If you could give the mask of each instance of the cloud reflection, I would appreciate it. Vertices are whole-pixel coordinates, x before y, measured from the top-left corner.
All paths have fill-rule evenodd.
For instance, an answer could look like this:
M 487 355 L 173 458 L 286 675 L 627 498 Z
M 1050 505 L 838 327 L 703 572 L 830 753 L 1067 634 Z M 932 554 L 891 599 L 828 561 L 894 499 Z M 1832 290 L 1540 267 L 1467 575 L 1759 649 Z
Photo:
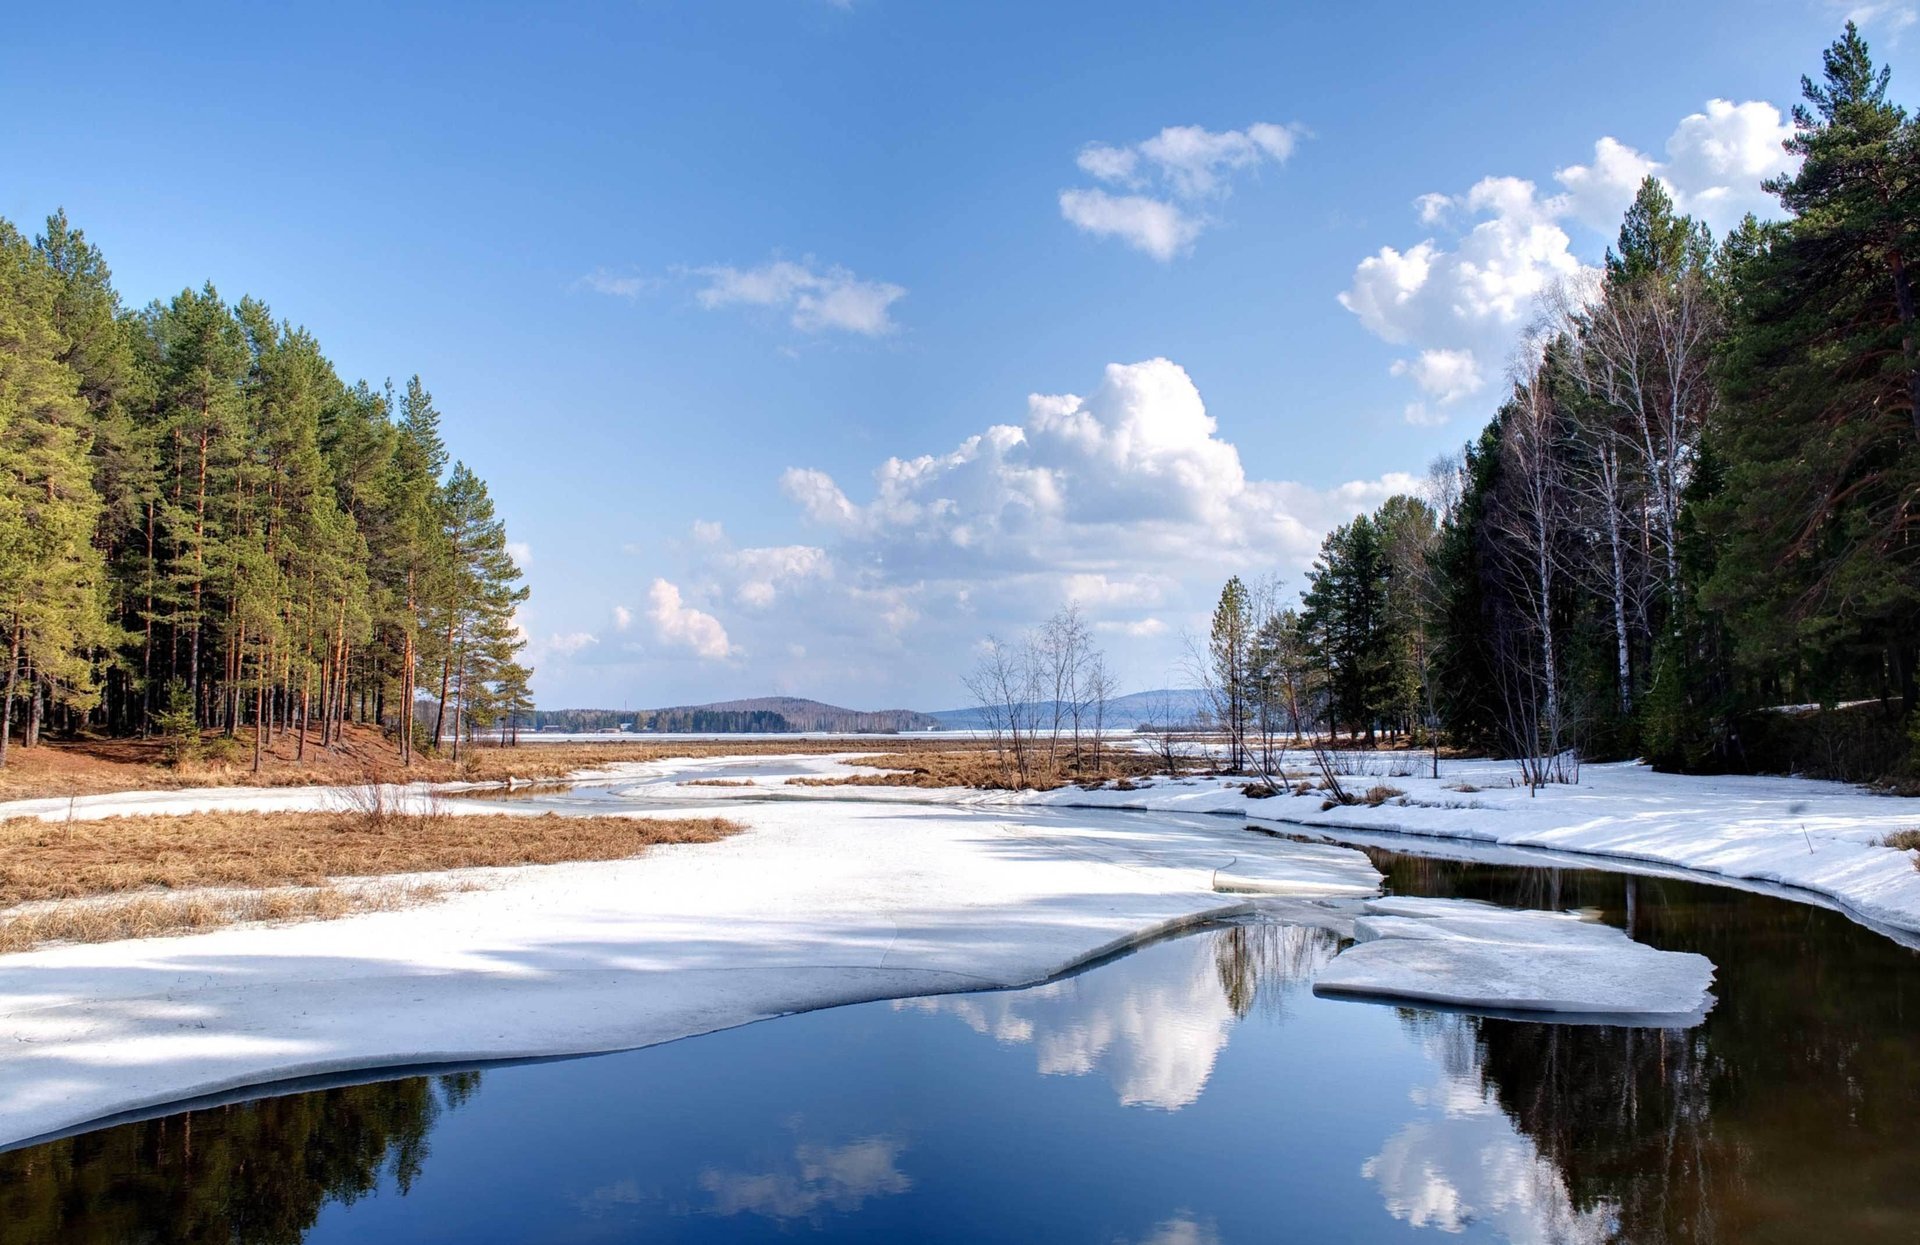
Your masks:
M 1263 997 L 1277 1006 L 1289 987 L 1304 984 L 1338 944 L 1326 932 L 1295 926 L 1250 923 L 1222 930 L 1210 936 L 1176 939 L 1136 952 L 1125 974 L 1088 973 L 1020 991 L 902 1000 L 895 1008 L 956 1016 L 975 1031 L 1005 1044 L 1033 1045 L 1041 1075 L 1081 1076 L 1104 1070 L 1123 1105 L 1175 1111 L 1199 1099 L 1236 1022 Z
M 1509 1119 L 1462 1042 L 1472 1045 L 1467 1026 L 1452 1017 L 1428 1034 L 1425 1044 L 1443 1071 L 1435 1084 L 1410 1096 L 1423 1117 L 1402 1126 L 1362 1168 L 1362 1175 L 1375 1182 L 1390 1214 L 1414 1227 L 1457 1233 L 1474 1224 L 1485 1224 L 1514 1245 L 1582 1245 L 1610 1241 L 1619 1221 L 1617 1206 L 1605 1200 L 1585 1209 L 1575 1207 L 1563 1175 Z
M 713 1197 L 712 1213 L 729 1216 L 745 1213 L 782 1221 L 809 1218 L 824 1209 L 845 1213 L 859 1210 L 868 1199 L 905 1193 L 913 1187 L 912 1179 L 898 1169 L 897 1162 L 906 1147 L 903 1141 L 883 1134 L 832 1147 L 803 1142 L 795 1148 L 791 1165 L 761 1174 L 707 1169 L 700 1172 L 699 1185 Z

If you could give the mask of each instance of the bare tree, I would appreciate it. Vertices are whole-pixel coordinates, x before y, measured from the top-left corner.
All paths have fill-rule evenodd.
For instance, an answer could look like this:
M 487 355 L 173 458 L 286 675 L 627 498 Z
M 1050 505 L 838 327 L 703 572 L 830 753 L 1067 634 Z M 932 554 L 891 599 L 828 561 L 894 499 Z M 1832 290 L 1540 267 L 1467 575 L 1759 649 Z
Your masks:
M 1527 756 L 1558 755 L 1565 746 L 1561 663 L 1554 608 L 1561 580 L 1567 494 L 1560 411 L 1552 391 L 1548 350 L 1530 342 L 1515 379 L 1514 397 L 1504 410 L 1501 431 L 1501 485 L 1490 514 L 1493 559 L 1518 620 L 1531 641 L 1534 659 L 1526 667 L 1537 671 L 1525 684 L 1539 704 L 1526 715 L 1531 724 L 1522 749 Z M 1514 665 L 1518 655 L 1509 651 L 1505 665 Z M 1511 709 L 1517 694 L 1507 696 Z
M 1670 617 L 1676 613 L 1681 590 L 1678 543 L 1678 518 L 1685 489 L 1692 472 L 1699 435 L 1718 400 L 1710 369 L 1712 351 L 1721 329 L 1719 309 L 1701 273 L 1690 271 L 1675 275 L 1650 273 L 1636 279 L 1611 282 L 1579 310 L 1575 369 L 1587 391 L 1607 406 L 1618 422 L 1619 443 L 1646 484 L 1645 529 L 1659 565 Z
M 1028 723 L 1032 713 L 1032 665 L 1029 659 L 1030 645 L 1016 649 L 991 636 L 983 644 L 982 654 L 974 668 L 962 680 L 988 727 L 1003 776 L 1008 785 L 1028 786 L 1031 780 L 1032 744 Z
M 1070 605 L 1057 612 L 1044 623 L 1034 638 L 1038 677 L 1048 697 L 1044 712 L 1049 725 L 1047 760 L 1050 772 L 1058 772 L 1063 724 L 1071 729 L 1074 765 L 1079 765 L 1083 707 L 1080 686 L 1085 676 L 1085 667 L 1092 651 L 1091 632 L 1078 605 Z
M 1085 721 L 1091 728 L 1091 765 L 1094 773 L 1100 773 L 1103 761 L 1104 737 L 1109 704 L 1113 697 L 1115 685 L 1102 652 L 1095 648 L 1090 653 L 1084 667 L 1081 685 L 1080 720 Z M 1076 737 L 1076 750 L 1080 744 Z

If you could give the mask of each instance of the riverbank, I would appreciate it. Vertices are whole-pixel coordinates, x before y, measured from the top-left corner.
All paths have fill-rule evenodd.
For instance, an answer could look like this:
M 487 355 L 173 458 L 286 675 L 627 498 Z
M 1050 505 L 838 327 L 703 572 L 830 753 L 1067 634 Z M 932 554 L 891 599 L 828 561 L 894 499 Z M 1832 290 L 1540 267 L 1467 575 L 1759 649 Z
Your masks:
M 0 1145 L 15 1144 L 119 1113 L 296 1076 L 626 1049 L 839 1003 L 1032 983 L 1175 928 L 1248 909 L 1252 893 L 1371 893 L 1379 877 L 1360 852 L 1254 839 L 1227 821 L 1176 818 L 1117 827 L 1110 820 L 851 803 L 826 810 L 801 802 L 712 806 L 748 828 L 714 843 L 653 847 L 643 859 L 413 876 L 468 885 L 424 908 L 354 915 L 326 923 L 235 927 L 192 936 L 52 947 L 0 959 Z

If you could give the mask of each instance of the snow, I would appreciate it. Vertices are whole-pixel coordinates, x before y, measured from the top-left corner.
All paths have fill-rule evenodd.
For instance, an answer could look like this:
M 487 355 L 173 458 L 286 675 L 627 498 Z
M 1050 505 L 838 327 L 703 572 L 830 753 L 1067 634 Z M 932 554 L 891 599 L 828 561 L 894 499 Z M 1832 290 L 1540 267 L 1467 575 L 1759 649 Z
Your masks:
M 879 798 L 940 798 L 963 804 L 1139 809 L 1168 812 L 1233 814 L 1271 825 L 1371 835 L 1417 836 L 1481 845 L 1545 850 L 1565 860 L 1583 857 L 1746 883 L 1835 907 L 1861 923 L 1909 943 L 1920 933 L 1920 873 L 1913 853 L 1880 845 L 1890 832 L 1920 825 L 1920 801 L 1882 795 L 1844 783 L 1788 777 L 1668 775 L 1634 763 L 1582 766 L 1578 784 L 1547 786 L 1534 793 L 1514 784 L 1515 766 L 1497 761 L 1443 761 L 1439 780 L 1427 776 L 1425 756 L 1363 753 L 1351 755 L 1343 785 L 1357 794 L 1378 783 L 1404 792 L 1376 806 L 1357 804 L 1323 809 L 1324 792 L 1250 799 L 1241 792 L 1245 779 L 1161 779 L 1132 791 L 1070 787 L 1046 793 L 900 792 Z M 847 788 L 786 788 L 789 793 L 847 792 Z
M 802 771 L 771 766 L 756 781 L 756 789 L 676 789 L 669 764 L 610 766 L 618 774 L 595 781 L 652 784 L 656 796 L 857 800 L 991 808 L 1040 807 L 1230 814 L 1266 824 L 1364 836 L 1370 842 L 1393 847 L 1379 835 L 1418 836 L 1473 848 L 1472 858 L 1490 858 L 1489 847 L 1550 851 L 1560 863 L 1613 861 L 1639 872 L 1706 876 L 1828 906 L 1905 943 L 1920 940 L 1920 873 L 1913 853 L 1881 846 L 1889 832 L 1920 825 L 1920 803 L 1837 782 L 1787 777 L 1675 775 L 1632 763 L 1582 766 L 1578 784 L 1548 785 L 1535 793 L 1515 784 L 1516 768 L 1506 762 L 1444 760 L 1439 780 L 1429 777 L 1425 755 L 1354 752 L 1343 757 L 1343 785 L 1356 794 L 1384 784 L 1404 793 L 1375 806 L 1356 804 L 1323 809 L 1324 792 L 1253 799 L 1242 793 L 1246 780 L 1200 777 L 1144 781 L 1131 790 L 1067 787 L 1043 793 L 785 785 L 785 776 Z M 843 763 L 869 753 L 769 760 L 812 763 L 805 773 L 850 772 Z M 1299 772 L 1305 755 L 1296 753 L 1288 769 Z
M 1356 942 L 1322 970 L 1315 981 L 1316 994 L 1436 1005 L 1498 1014 L 1541 1013 L 1678 1027 L 1699 1023 L 1712 1004 L 1713 963 L 1698 954 L 1664 951 L 1636 942 L 1619 929 L 1585 920 L 1577 913 L 1507 909 L 1471 901 L 1394 897 L 1367 902 L 1355 925 Z
M 831 1004 L 1027 984 L 1199 921 L 1250 910 L 1251 898 L 1214 889 L 1219 872 L 1269 890 L 1372 893 L 1380 878 L 1360 852 L 1251 837 L 1238 823 L 1213 818 L 1113 819 L 1061 811 L 952 810 L 929 805 L 805 801 L 680 804 L 668 813 L 725 812 L 750 828 L 719 843 L 656 848 L 638 859 L 474 872 L 487 886 L 414 909 L 309 924 L 233 927 L 197 935 L 45 949 L 0 958 L 0 1146 L 75 1128 L 107 1116 L 296 1076 L 631 1048 Z M 171 792 L 148 810 L 203 805 L 207 796 Z M 500 811 L 543 812 L 548 804 L 501 801 Z M 333 794 L 308 788 L 306 807 L 324 807 Z M 454 800 L 448 806 L 489 812 L 486 802 Z
M 1386 783 L 1405 792 L 1378 805 L 1322 807 L 1322 794 L 1248 799 L 1237 780 L 1194 778 L 1042 793 L 793 785 L 787 779 L 845 774 L 861 753 L 826 756 L 734 757 L 618 764 L 513 799 L 491 787 L 394 788 L 395 797 L 455 813 L 575 812 L 733 816 L 751 828 L 720 843 L 659 848 L 636 860 L 473 872 L 486 886 L 421 908 L 305 925 L 237 927 L 191 936 L 0 955 L 0 1146 L 104 1117 L 281 1078 L 633 1047 L 836 1003 L 1026 984 L 1197 921 L 1261 906 L 1336 928 L 1380 880 L 1363 856 L 1343 847 L 1246 834 L 1244 821 L 1392 845 L 1422 835 L 1440 853 L 1616 863 L 1633 870 L 1711 875 L 1829 903 L 1877 929 L 1910 939 L 1920 932 L 1920 876 L 1910 854 L 1877 845 L 1888 832 L 1920 823 L 1920 806 L 1836 783 L 1796 779 L 1660 775 L 1637 765 L 1585 766 L 1577 784 L 1528 793 L 1501 762 L 1443 762 L 1441 779 L 1399 773 L 1426 760 L 1365 753 L 1346 759 L 1351 789 Z M 1643 971 L 1657 953 L 1560 914 L 1523 935 L 1485 914 L 1421 915 L 1385 905 L 1353 922 L 1378 935 L 1336 960 L 1334 982 L 1373 963 L 1447 995 L 1490 1007 L 1647 1005 L 1635 988 L 1681 989 L 1700 966 Z M 308 810 L 351 806 L 338 789 L 281 787 L 145 792 L 0 804 L 0 817 L 85 818 L 217 809 Z M 1087 808 L 1155 810 L 1154 819 L 1084 816 Z M 1550 961 L 1591 968 L 1577 993 Z

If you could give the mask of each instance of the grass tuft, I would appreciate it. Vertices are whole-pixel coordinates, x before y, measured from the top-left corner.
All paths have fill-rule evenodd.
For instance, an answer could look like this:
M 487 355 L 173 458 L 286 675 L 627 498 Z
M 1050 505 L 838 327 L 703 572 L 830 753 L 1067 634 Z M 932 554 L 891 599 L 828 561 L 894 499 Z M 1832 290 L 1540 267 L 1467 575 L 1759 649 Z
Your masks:
M 149 889 L 322 887 L 337 878 L 626 858 L 659 843 L 711 843 L 743 828 L 720 818 L 660 820 L 611 816 L 428 815 L 345 811 L 301 813 L 212 812 L 65 822 L 15 819 L 0 822 L 0 910 L 35 901 L 75 899 Z

